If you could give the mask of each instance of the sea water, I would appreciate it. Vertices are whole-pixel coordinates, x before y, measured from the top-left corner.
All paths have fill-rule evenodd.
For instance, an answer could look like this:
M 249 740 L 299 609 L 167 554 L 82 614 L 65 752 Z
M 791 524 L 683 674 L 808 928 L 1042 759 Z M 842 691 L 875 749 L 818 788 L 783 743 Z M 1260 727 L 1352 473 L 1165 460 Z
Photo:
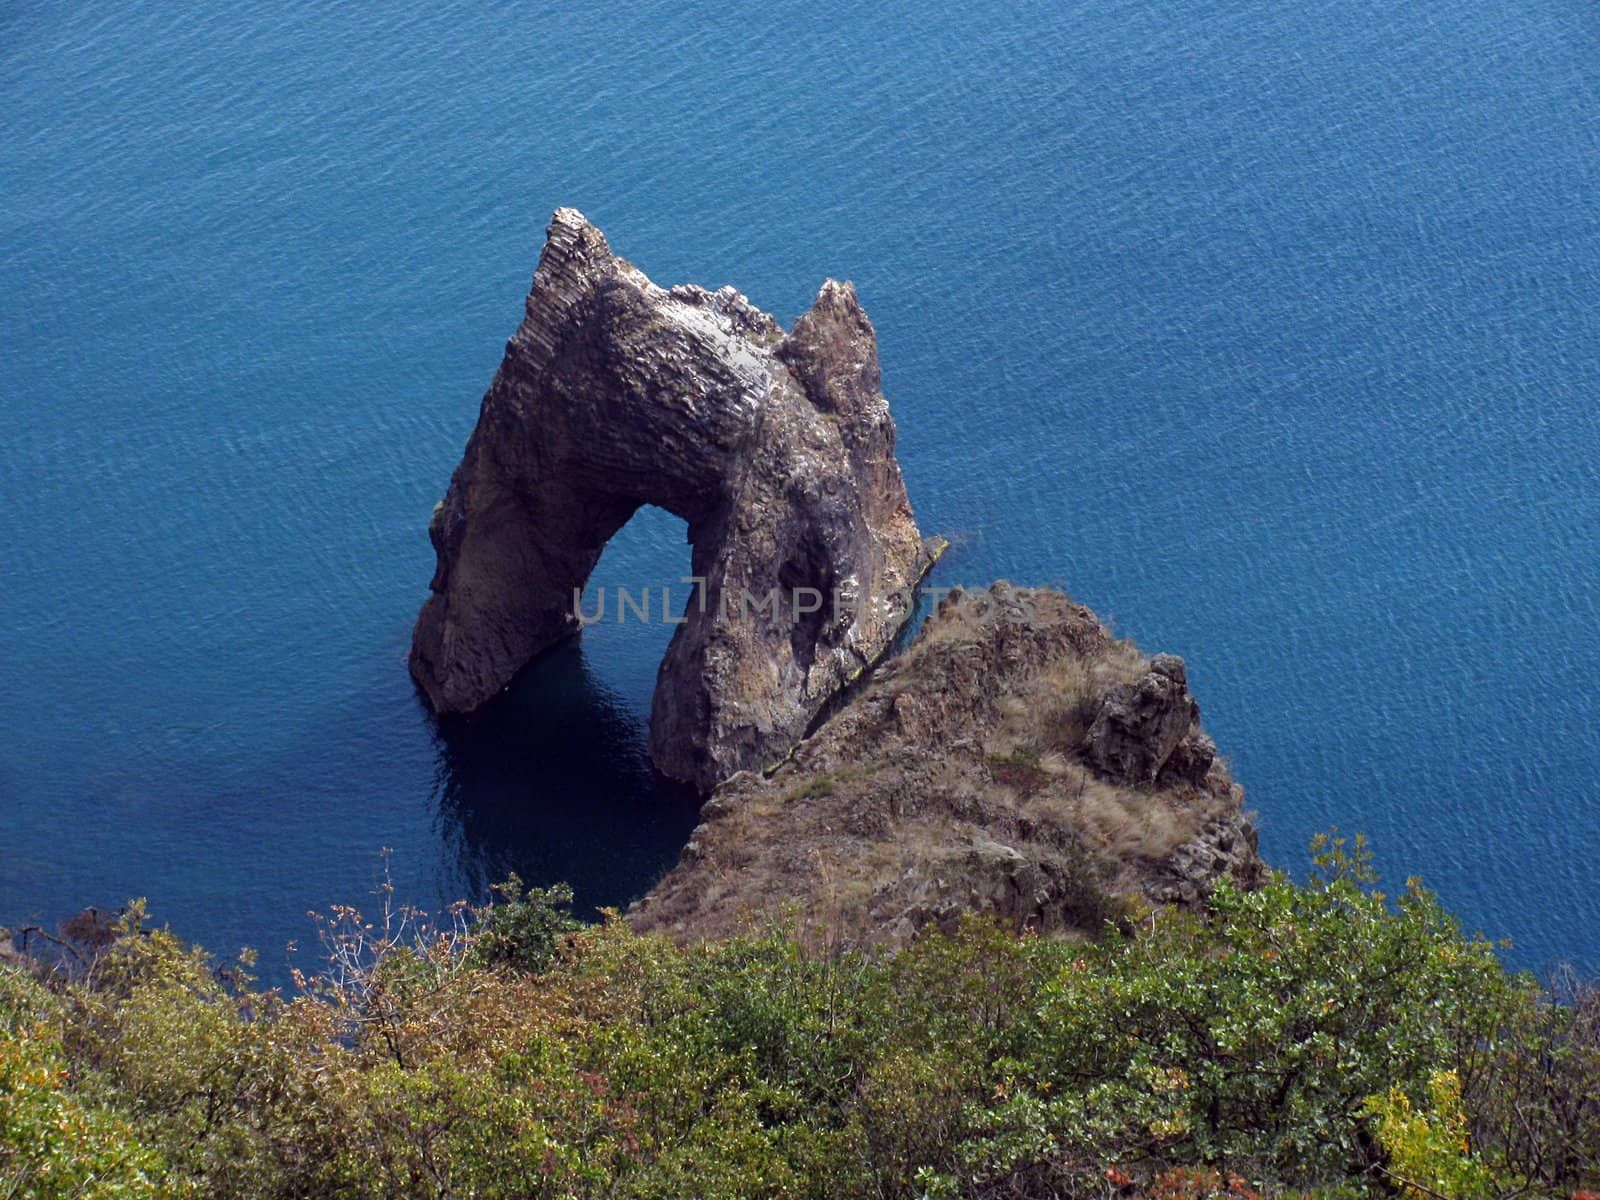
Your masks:
M 309 940 L 308 910 L 365 898 L 384 859 L 406 899 L 435 906 L 517 871 L 531 883 L 571 880 L 583 907 L 625 904 L 668 867 L 694 822 L 695 798 L 653 777 L 643 748 L 650 693 L 670 625 L 608 622 L 541 662 L 482 720 L 436 725 L 414 694 L 403 659 L 433 562 L 425 531 L 521 307 L 550 210 L 577 205 L 658 282 L 732 283 L 788 323 L 827 275 L 853 279 L 876 325 L 907 483 L 922 527 L 955 543 L 936 581 L 1059 583 L 1149 650 L 1184 654 L 1207 724 L 1248 790 L 1270 861 L 1300 871 L 1308 837 L 1330 826 L 1370 834 L 1390 880 L 1418 873 L 1472 929 L 1513 937 L 1521 965 L 1567 959 L 1600 970 L 1600 710 L 1600 22 L 1581 0 L 1473 3 L 1231 0 L 946 3 L 273 4 L 195 7 L 103 0 L 5 5 L 0 26 L 0 923 L 44 920 L 145 895 L 157 917 L 224 954 L 248 942 L 280 976 L 285 942 Z M 646 509 L 607 550 L 595 584 L 672 583 L 689 563 L 681 522 Z

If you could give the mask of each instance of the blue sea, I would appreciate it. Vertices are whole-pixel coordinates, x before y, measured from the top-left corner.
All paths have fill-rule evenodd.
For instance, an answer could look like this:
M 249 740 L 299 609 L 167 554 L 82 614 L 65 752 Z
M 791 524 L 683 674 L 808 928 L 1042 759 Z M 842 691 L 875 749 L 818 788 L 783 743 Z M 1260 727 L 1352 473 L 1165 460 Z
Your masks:
M 483 719 L 440 729 L 415 696 L 403 659 L 433 563 L 425 531 L 521 308 L 551 209 L 573 204 L 658 281 L 733 284 L 788 323 L 829 275 L 854 280 L 876 326 L 908 486 L 922 527 L 955 543 L 937 583 L 1058 583 L 1149 649 L 1184 654 L 1206 721 L 1246 787 L 1271 862 L 1303 871 L 1309 836 L 1330 826 L 1369 834 L 1389 880 L 1420 874 L 1470 928 L 1513 939 L 1516 964 L 1600 966 L 1600 17 L 1592 1 L 958 0 L 946 4 L 450 3 L 195 5 L 23 0 L 0 7 L 0 924 L 44 920 L 145 895 L 157 917 L 222 954 L 249 943 L 281 978 L 286 943 L 311 941 L 307 911 L 364 899 L 387 856 L 402 897 L 432 907 L 516 871 L 536 884 L 570 879 L 584 908 L 626 904 L 670 865 L 694 821 L 695 798 L 652 777 L 644 749 L 650 691 L 670 626 L 605 623 L 539 664 Z M 596 585 L 676 580 L 689 563 L 681 521 L 646 510 L 608 548 Z

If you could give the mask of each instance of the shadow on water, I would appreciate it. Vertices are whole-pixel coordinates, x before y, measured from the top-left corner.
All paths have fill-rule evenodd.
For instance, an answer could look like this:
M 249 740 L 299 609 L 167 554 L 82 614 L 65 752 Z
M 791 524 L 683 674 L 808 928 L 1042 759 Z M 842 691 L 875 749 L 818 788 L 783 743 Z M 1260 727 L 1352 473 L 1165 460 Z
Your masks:
M 519 676 L 510 689 L 475 715 L 439 719 L 438 817 L 445 842 L 454 848 L 461 884 L 477 898 L 513 871 L 530 884 L 571 883 L 578 911 L 626 904 L 646 891 L 674 863 L 695 824 L 701 799 L 694 790 L 666 779 L 651 768 L 646 746 L 647 721 L 597 680 L 576 640 L 548 652 Z

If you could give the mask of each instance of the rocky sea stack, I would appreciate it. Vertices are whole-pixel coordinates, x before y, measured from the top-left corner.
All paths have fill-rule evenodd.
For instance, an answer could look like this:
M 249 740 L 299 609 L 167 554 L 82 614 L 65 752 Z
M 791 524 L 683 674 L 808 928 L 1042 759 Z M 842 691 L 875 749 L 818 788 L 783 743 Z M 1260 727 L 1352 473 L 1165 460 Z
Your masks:
M 906 598 L 938 552 L 918 532 L 894 454 L 895 426 L 881 392 L 875 333 L 849 283 L 824 282 L 813 306 L 787 331 L 733 288 L 660 287 L 611 251 L 602 233 L 574 209 L 560 209 L 551 221 L 522 322 L 482 403 L 479 420 L 430 528 L 438 565 L 414 632 L 410 670 L 436 712 L 468 712 L 493 697 L 533 657 L 581 628 L 575 601 L 610 537 L 643 505 L 656 504 L 687 521 L 695 590 L 660 668 L 650 723 L 651 757 L 663 774 L 709 788 L 738 770 L 771 765 L 796 742 L 825 703 L 883 654 L 910 610 Z

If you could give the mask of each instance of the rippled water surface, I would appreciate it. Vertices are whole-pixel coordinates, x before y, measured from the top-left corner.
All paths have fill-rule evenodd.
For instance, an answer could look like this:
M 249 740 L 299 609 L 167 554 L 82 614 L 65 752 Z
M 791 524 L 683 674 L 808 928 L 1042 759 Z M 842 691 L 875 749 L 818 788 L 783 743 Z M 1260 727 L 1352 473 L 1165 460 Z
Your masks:
M 878 328 L 908 483 L 923 526 L 956 542 L 941 582 L 1059 582 L 1148 647 L 1185 654 L 1208 722 L 1260 813 L 1268 857 L 1298 867 L 1308 835 L 1331 824 L 1370 833 L 1391 876 L 1421 873 L 1473 927 L 1512 936 L 1529 966 L 1563 956 L 1600 970 L 1600 711 L 1600 21 L 1580 0 L 1472 4 L 1198 0 L 892 5 L 478 5 L 239 5 L 206 17 L 172 3 L 11 4 L 0 15 L 0 923 L 147 895 L 157 913 L 212 947 L 278 946 L 307 934 L 306 909 L 362 897 L 385 845 L 407 896 L 434 904 L 515 870 L 536 881 L 570 878 L 586 905 L 623 904 L 666 868 L 693 822 L 694 799 L 651 778 L 642 728 L 666 628 L 606 625 L 543 663 L 485 720 L 437 729 L 413 695 L 402 658 L 432 564 L 425 530 L 520 308 L 550 209 L 573 203 L 659 281 L 731 282 L 788 322 L 828 274 L 854 279 Z M 688 562 L 681 522 L 646 511 L 608 549 L 600 574 L 610 582 L 674 578 Z

